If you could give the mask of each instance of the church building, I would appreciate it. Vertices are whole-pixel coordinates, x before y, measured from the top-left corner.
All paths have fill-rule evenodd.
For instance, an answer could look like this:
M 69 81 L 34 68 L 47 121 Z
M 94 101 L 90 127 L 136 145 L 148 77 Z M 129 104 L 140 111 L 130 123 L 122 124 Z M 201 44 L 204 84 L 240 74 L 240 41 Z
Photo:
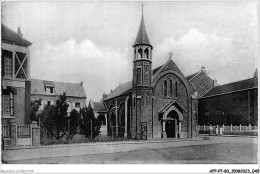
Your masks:
M 145 25 L 143 14 L 137 36 L 133 46 L 133 79 L 130 81 L 120 85 L 107 96 L 103 100 L 108 113 L 107 125 L 108 135 L 124 137 L 135 139 L 169 138 L 191 138 L 197 135 L 196 129 L 197 123 L 197 110 L 198 106 L 197 93 L 193 85 L 183 74 L 172 59 L 174 59 L 171 52 L 168 62 L 152 70 L 153 57 L 152 55 L 153 47 L 149 40 Z

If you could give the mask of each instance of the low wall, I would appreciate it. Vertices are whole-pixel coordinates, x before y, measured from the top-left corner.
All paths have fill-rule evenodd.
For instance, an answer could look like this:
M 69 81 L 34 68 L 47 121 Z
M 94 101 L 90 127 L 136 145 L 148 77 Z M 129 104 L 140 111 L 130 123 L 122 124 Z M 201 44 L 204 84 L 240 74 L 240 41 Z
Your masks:
M 6 161 L 41 158 L 61 157 L 70 156 L 79 156 L 92 154 L 113 153 L 120 152 L 124 152 L 141 149 L 148 149 L 165 148 L 174 147 L 178 146 L 178 141 L 198 141 L 202 139 L 183 139 L 181 140 L 156 141 L 128 142 L 109 142 L 81 144 L 58 145 L 46 146 L 39 146 L 25 147 L 18 149 L 11 149 L 3 151 L 3 159 Z

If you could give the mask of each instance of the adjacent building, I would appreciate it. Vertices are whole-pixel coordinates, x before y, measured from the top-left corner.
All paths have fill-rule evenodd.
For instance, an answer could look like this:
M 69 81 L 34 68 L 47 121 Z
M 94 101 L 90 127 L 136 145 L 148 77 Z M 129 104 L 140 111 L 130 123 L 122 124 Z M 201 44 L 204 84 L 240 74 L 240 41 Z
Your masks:
M 218 80 L 212 80 L 208 75 L 204 66 L 202 66 L 200 71 L 197 72 L 193 74 L 186 77 L 187 81 L 188 79 L 190 83 L 193 87 L 197 93 L 197 96 L 198 98 L 204 95 L 210 90 L 214 87 L 217 86 L 218 86 L 217 81 Z
M 95 118 L 101 117 L 102 123 L 100 130 L 100 134 L 103 135 L 107 135 L 107 111 L 103 102 L 102 101 L 98 102 L 94 102 L 90 100 L 89 102 L 89 106 L 92 108 Z
M 9 124 L 11 120 L 19 124 L 26 124 L 30 123 L 30 119 L 29 115 L 30 109 L 30 89 L 26 86 L 26 82 L 30 77 L 30 47 L 32 43 L 23 38 L 20 27 L 16 33 L 2 23 L 1 25 L 2 38 L 1 51 L 2 52 L 1 59 L 1 80 L 2 86 L 1 90 L 2 106 L 1 121 L 5 124 Z
M 68 111 L 70 111 L 73 109 L 79 110 L 81 108 L 86 106 L 86 94 L 83 86 L 83 82 L 79 83 L 71 83 L 52 81 L 36 79 L 30 79 L 30 81 L 27 81 L 28 85 L 29 87 L 30 85 L 30 101 L 33 101 L 41 99 L 42 101 L 42 109 L 47 105 L 54 105 L 56 101 L 59 97 L 61 95 L 65 92 L 67 97 L 66 99 L 69 106 Z
M 258 101 L 257 103 L 258 95 L 258 80 L 257 69 L 253 78 L 251 78 L 235 82 L 214 87 L 199 99 L 199 125 L 232 125 L 247 125 L 249 124 L 254 125 L 258 125 Z

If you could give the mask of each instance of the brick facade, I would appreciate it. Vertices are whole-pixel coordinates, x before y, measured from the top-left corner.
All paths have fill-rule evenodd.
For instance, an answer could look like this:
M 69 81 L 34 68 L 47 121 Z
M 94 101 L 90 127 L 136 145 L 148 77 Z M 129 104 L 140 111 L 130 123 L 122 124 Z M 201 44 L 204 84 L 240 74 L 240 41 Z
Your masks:
M 113 135 L 118 136 L 126 136 L 133 139 L 169 138 L 189 138 L 197 136 L 196 128 L 197 124 L 198 107 L 198 103 L 194 88 L 190 82 L 186 78 L 171 58 L 172 54 L 170 54 L 170 59 L 163 65 L 152 71 L 152 50 L 153 48 L 149 41 L 147 33 L 145 29 L 143 17 L 142 18 L 138 34 L 135 42 L 133 46 L 134 50 L 133 67 L 133 78 L 131 81 L 119 86 L 106 97 L 103 100 L 108 112 L 108 135 L 112 134 L 112 124 L 115 131 Z M 127 114 L 127 125 L 122 125 L 119 120 L 126 116 L 124 115 Z M 120 112 L 123 107 L 127 111 L 123 112 Z M 123 131 L 127 131 L 123 135 Z
M 194 76 L 194 77 L 189 80 L 191 84 L 198 93 L 198 95 L 199 97 L 204 95 L 206 93 L 216 85 L 215 83 L 214 85 L 214 80 L 213 80 L 207 75 L 204 66 L 201 71 Z M 216 84 L 216 81 L 215 82 Z
M 27 99 L 28 99 L 29 95 L 26 89 L 25 81 L 30 78 L 30 49 L 31 43 L 25 39 L 17 33 L 13 31 L 3 24 L 2 25 L 2 40 L 1 49 L 2 54 L 1 59 L 2 65 L 1 69 L 2 73 L 1 72 L 2 91 L 1 89 L 2 107 L 1 120 L 4 124 L 8 125 L 11 121 L 20 124 L 29 124 L 30 122 L 29 112 L 30 104 Z
M 215 125 L 233 125 L 237 126 L 241 124 L 242 125 L 247 125 L 249 124 L 254 125 L 258 125 L 258 113 L 257 100 L 258 92 L 257 87 L 256 89 L 252 89 L 235 92 L 232 93 L 215 96 L 204 98 L 199 99 L 199 125 L 210 125 L 208 124 Z

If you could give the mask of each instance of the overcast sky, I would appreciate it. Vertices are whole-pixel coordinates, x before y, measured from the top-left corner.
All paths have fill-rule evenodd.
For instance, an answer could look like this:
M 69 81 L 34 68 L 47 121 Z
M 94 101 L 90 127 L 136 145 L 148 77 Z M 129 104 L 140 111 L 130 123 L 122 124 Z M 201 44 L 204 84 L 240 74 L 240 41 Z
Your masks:
M 15 31 L 19 25 L 25 38 L 33 43 L 31 47 L 31 78 L 70 82 L 78 82 L 83 81 L 88 100 L 91 99 L 95 101 L 100 100 L 103 92 L 108 93 L 118 85 L 132 79 L 133 44 L 139 28 L 141 17 L 141 2 L 7 2 L 2 7 L 2 22 Z M 205 66 L 210 77 L 217 80 L 219 85 L 252 77 L 257 65 L 258 52 L 257 21 L 257 2 L 243 2 L 144 2 L 144 16 L 146 28 L 150 41 L 153 46 L 153 68 L 162 65 L 168 60 L 168 52 L 173 52 L 173 60 L 185 75 L 189 75 L 199 71 L 201 66 Z

